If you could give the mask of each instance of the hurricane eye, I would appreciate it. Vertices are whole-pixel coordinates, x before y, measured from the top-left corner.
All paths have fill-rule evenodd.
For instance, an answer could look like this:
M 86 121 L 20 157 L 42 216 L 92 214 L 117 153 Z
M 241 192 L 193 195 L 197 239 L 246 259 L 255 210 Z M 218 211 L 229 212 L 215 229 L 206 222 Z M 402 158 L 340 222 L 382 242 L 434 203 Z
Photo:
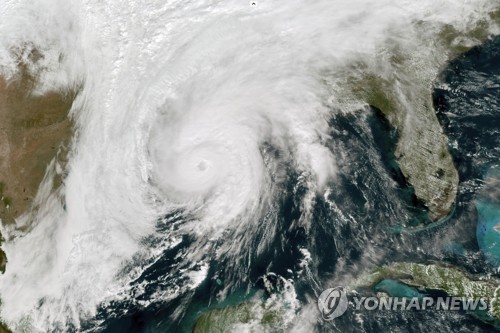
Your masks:
M 203 171 L 205 171 L 208 167 L 207 163 L 206 161 L 202 161 L 200 162 L 199 162 L 197 166 L 198 170 Z

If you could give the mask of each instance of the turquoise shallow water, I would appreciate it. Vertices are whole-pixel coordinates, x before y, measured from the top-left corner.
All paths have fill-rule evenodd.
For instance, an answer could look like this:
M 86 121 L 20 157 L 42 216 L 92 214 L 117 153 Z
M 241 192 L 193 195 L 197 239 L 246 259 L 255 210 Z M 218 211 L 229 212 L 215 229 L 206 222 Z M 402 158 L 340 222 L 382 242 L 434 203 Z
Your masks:
M 478 219 L 476 233 L 479 247 L 484 254 L 487 260 L 494 266 L 500 266 L 500 231 L 497 231 L 500 225 L 500 205 L 485 201 L 478 200 L 476 203 L 476 207 L 478 212 Z
M 418 297 L 420 298 L 424 296 L 414 288 L 395 280 L 389 279 L 385 279 L 374 286 L 374 290 L 378 292 L 384 292 L 388 294 L 393 297 L 408 298 Z

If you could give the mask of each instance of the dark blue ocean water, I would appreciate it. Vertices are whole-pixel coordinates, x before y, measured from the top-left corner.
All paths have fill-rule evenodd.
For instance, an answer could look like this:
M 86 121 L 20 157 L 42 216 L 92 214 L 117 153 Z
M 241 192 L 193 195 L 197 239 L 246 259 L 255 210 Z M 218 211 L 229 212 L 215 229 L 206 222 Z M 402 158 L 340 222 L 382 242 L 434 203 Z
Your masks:
M 176 278 L 182 279 L 176 264 L 192 240 L 187 236 L 174 248 L 164 252 L 161 259 L 149 267 L 135 283 L 146 287 L 137 298 L 111 304 L 101 308 L 95 320 L 86 323 L 89 331 L 118 332 L 189 332 L 198 314 L 209 308 L 242 302 L 254 293 L 263 290 L 261 276 L 271 272 L 294 280 L 299 300 L 315 299 L 322 289 L 333 287 L 332 283 L 342 283 L 345 277 L 382 265 L 399 261 L 426 262 L 435 260 L 450 263 L 474 273 L 494 273 L 494 267 L 481 251 L 476 238 L 477 211 L 475 202 L 499 199 L 485 181 L 489 170 L 500 164 L 500 36 L 462 55 L 448 64 L 437 80 L 433 96 L 438 117 L 450 141 L 450 148 L 460 175 L 459 191 L 455 212 L 446 222 L 415 233 L 403 232 L 405 226 L 430 226 L 425 209 L 414 197 L 412 189 L 406 184 L 394 160 L 394 150 L 397 134 L 376 108 L 352 115 L 336 115 L 330 121 L 332 138 L 326 143 L 338 158 L 339 176 L 331 183 L 328 195 L 316 197 L 310 224 L 306 227 L 297 222 L 303 212 L 301 202 L 306 192 L 305 188 L 296 187 L 299 175 L 294 169 L 291 161 L 278 161 L 287 172 L 288 178 L 278 185 L 282 194 L 277 200 L 277 208 L 269 219 L 274 225 L 276 236 L 260 255 L 252 248 L 242 250 L 241 261 L 222 260 L 211 262 L 208 278 L 192 294 L 180 296 L 169 302 L 153 302 L 145 307 L 138 301 L 145 300 L 156 291 L 176 287 Z M 494 330 L 492 326 L 485 324 L 468 314 L 457 312 L 386 312 L 349 312 L 332 323 L 318 321 L 317 332 L 485 332 Z M 308 248 L 312 257 L 310 267 L 313 278 L 296 274 L 301 268 L 300 263 L 304 258 L 299 248 Z M 216 294 L 227 284 L 233 285 L 231 296 L 222 303 L 216 303 Z M 264 227 L 251 237 L 256 248 L 265 232 Z M 281 155 L 270 146 L 262 148 L 279 160 Z M 173 216 L 164 219 L 171 224 L 177 223 Z M 184 314 L 179 317 L 173 316 L 180 308 Z

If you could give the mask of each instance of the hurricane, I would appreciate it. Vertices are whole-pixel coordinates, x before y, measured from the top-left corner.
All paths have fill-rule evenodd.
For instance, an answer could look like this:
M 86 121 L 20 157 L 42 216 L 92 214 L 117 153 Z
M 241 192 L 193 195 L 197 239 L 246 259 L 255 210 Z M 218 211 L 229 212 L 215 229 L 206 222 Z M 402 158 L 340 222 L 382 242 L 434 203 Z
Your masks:
M 452 42 L 473 47 L 479 41 L 466 34 L 491 18 L 488 14 L 499 7 L 495 1 L 392 1 L 388 0 L 248 1 L 133 1 L 53 0 L 7 1 L 0 10 L 0 71 L 7 80 L 15 79 L 21 61 L 36 80 L 33 95 L 42 95 L 49 91 L 77 91 L 69 115 L 74 127 L 65 164 L 55 159 L 48 167 L 35 199 L 37 207 L 21 215 L 14 225 L 4 225 L 1 230 L 5 242 L 1 245 L 8 259 L 5 273 L 0 278 L 0 317 L 14 332 L 120 331 L 120 318 L 128 318 L 138 309 L 162 315 L 155 323 L 168 325 L 163 331 L 179 332 L 198 309 L 261 285 L 260 289 L 281 291 L 270 298 L 285 318 L 281 322 L 287 330 L 313 331 L 312 301 L 329 282 L 347 279 L 342 273 L 375 263 L 374 253 L 390 253 L 373 244 L 397 237 L 392 244 L 399 253 L 410 253 L 423 244 L 432 244 L 434 235 L 424 235 L 417 245 L 409 245 L 407 234 L 375 233 L 376 228 L 405 224 L 416 214 L 378 156 L 376 146 L 381 143 L 370 124 L 374 112 L 371 102 L 357 93 L 357 82 L 368 75 L 394 80 L 393 93 L 404 109 L 396 125 L 418 132 L 418 91 L 422 85 L 431 93 L 431 84 L 449 59 L 448 49 L 440 45 L 445 27 L 467 37 Z M 263 331 L 261 322 L 249 323 L 239 331 Z M 35 62 L 25 50 L 36 50 L 41 56 Z M 320 256 L 335 257 L 335 262 L 318 263 Z M 278 269 L 273 258 L 280 258 L 285 268 Z M 56 174 L 63 178 L 59 187 L 53 185 Z M 342 241 L 342 235 L 352 233 L 352 241 Z M 327 234 L 330 240 L 319 241 L 314 237 Z M 352 198 L 348 188 L 361 188 Z M 313 288 L 301 294 L 304 283 Z M 491 24 L 488 34 L 499 34 Z M 356 171 L 369 178 L 355 178 Z

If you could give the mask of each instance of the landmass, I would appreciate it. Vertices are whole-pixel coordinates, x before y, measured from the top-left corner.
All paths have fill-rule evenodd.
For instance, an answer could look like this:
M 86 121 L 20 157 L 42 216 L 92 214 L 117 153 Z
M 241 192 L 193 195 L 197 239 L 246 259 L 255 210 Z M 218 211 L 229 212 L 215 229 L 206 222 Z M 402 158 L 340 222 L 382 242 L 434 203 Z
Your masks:
M 284 313 L 279 308 L 263 301 L 253 300 L 236 305 L 213 309 L 206 312 L 199 316 L 195 323 L 192 333 L 228 333 L 233 332 L 239 328 L 251 327 L 253 330 L 258 328 L 264 333 L 283 326 Z
M 57 157 L 59 163 L 65 163 L 66 148 L 73 133 L 72 124 L 68 116 L 69 111 L 76 95 L 76 89 L 69 89 L 65 91 L 50 91 L 40 94 L 36 93 L 37 83 L 37 73 L 30 70 L 28 64 L 20 60 L 19 65 L 19 70 L 16 76 L 7 80 L 0 75 L 0 118 L 2 119 L 0 127 L 0 218 L 3 225 L 13 225 L 18 217 L 25 213 L 33 206 L 37 192 L 50 163 Z M 33 49 L 28 49 L 21 51 L 30 53 L 25 57 L 20 53 L 19 58 L 30 62 L 31 68 L 43 56 Z M 0 248 L 0 272 L 5 272 L 7 260 L 4 252 Z M 54 187 L 59 186 L 62 178 L 54 179 Z M 3 239 L 0 234 L 0 246 Z
M 397 280 L 409 286 L 423 288 L 431 290 L 440 290 L 451 296 L 462 297 L 469 299 L 476 299 L 481 298 L 489 300 L 489 312 L 492 320 L 500 320 L 500 280 L 492 276 L 475 276 L 452 266 L 440 263 L 422 264 L 401 262 L 374 269 L 355 278 L 347 287 L 350 291 L 365 287 L 373 287 L 385 279 L 389 278 Z
M 418 52 L 414 48 L 421 44 L 398 39 L 397 33 L 394 41 L 389 40 L 380 52 L 383 56 L 372 64 L 368 64 L 362 61 L 355 61 L 346 69 L 345 78 L 338 86 L 340 96 L 344 96 L 340 102 L 345 107 L 357 107 L 360 100 L 381 110 L 390 123 L 398 132 L 399 136 L 395 154 L 401 171 L 409 185 L 413 187 L 415 195 L 428 209 L 430 220 L 435 221 L 445 218 L 452 210 L 456 197 L 459 179 L 458 174 L 448 147 L 448 138 L 444 133 L 435 113 L 432 97 L 433 84 L 443 66 L 459 55 L 482 43 L 500 31 L 500 8 L 489 14 L 489 18 L 477 22 L 466 31 L 459 31 L 450 25 L 443 25 L 437 28 L 426 22 L 415 22 L 418 32 L 416 38 L 425 44 L 431 42 L 436 47 L 431 54 Z

